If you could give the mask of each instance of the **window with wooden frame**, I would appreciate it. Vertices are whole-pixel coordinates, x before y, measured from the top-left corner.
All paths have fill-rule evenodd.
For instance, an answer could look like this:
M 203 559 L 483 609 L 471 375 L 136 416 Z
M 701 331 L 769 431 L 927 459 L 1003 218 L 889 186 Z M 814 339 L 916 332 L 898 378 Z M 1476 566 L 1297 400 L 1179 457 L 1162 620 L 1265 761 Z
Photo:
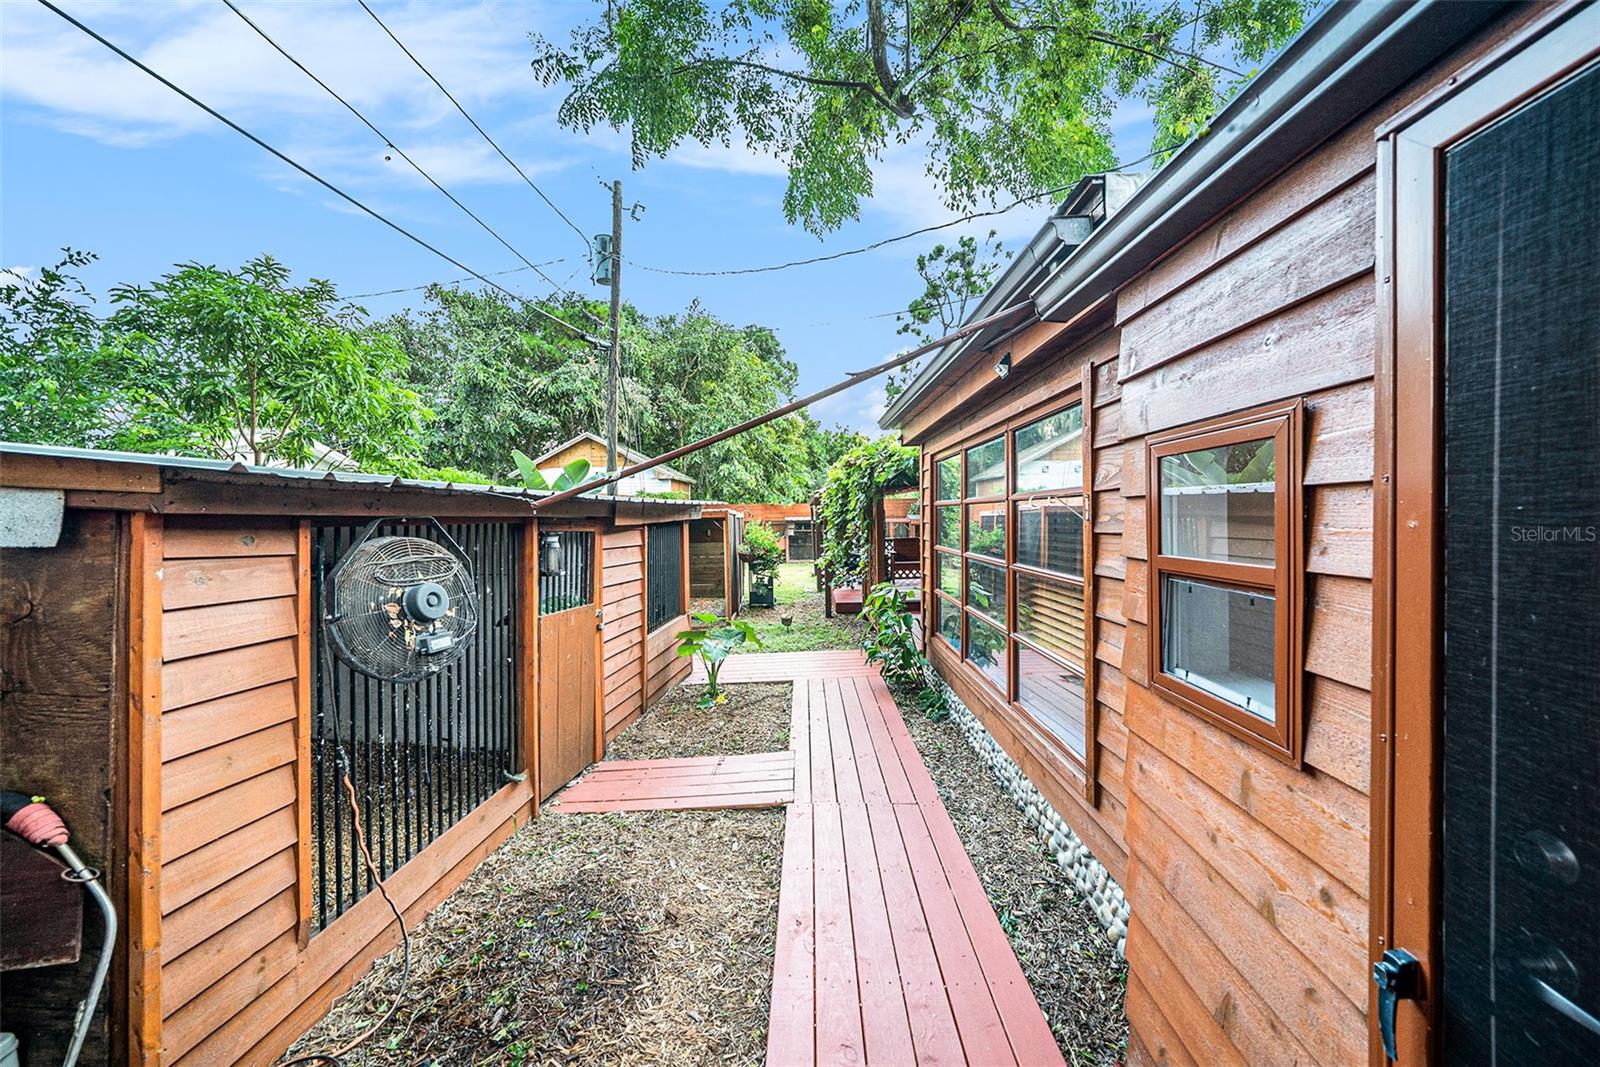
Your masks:
M 1150 597 L 1150 675 L 1152 687 L 1176 703 L 1241 738 L 1298 765 L 1301 757 L 1301 457 L 1303 406 L 1299 400 L 1256 409 L 1151 436 L 1147 442 Z
M 1086 762 L 1085 672 L 1088 631 L 1085 555 L 1087 524 L 1083 404 L 1075 398 L 1052 409 L 1035 409 L 935 463 L 934 628 L 998 693 L 1009 707 L 1031 720 L 1080 763 Z

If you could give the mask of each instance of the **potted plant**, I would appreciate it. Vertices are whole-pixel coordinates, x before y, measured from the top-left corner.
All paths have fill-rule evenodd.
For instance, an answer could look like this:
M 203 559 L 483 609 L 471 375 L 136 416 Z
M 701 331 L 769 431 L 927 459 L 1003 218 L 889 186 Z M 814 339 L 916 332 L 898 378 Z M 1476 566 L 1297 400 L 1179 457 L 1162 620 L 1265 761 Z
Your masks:
M 675 635 L 680 642 L 677 652 L 678 656 L 700 656 L 706 668 L 708 680 L 706 689 L 697 702 L 698 707 L 705 708 L 726 703 L 726 696 L 721 690 L 718 682 L 721 665 L 728 655 L 748 642 L 758 649 L 763 645 L 753 626 L 742 620 L 728 620 L 713 612 L 698 612 L 691 617 L 698 625 Z
M 751 577 L 749 602 L 752 607 L 775 607 L 775 577 L 784 557 L 784 552 L 778 537 L 771 527 L 763 523 L 753 522 L 746 526 L 740 548 L 740 558 L 749 565 Z

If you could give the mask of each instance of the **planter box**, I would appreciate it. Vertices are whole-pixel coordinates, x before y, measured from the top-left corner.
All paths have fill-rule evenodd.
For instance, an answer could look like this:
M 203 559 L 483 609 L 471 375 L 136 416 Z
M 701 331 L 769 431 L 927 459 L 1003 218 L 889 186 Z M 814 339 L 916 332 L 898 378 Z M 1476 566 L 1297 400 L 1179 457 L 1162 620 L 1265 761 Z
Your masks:
M 749 592 L 749 603 L 751 607 L 775 607 L 775 586 L 772 578 L 754 578 L 751 582 Z

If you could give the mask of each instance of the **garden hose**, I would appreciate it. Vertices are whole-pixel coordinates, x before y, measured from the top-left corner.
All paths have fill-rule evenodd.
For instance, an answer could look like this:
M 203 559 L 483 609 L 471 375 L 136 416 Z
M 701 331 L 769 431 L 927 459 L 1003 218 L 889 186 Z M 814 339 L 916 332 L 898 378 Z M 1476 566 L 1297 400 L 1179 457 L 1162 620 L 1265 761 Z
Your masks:
M 65 1067 L 74 1067 L 85 1043 L 108 973 L 115 944 L 118 926 L 116 914 L 111 901 L 99 882 L 100 872 L 84 863 L 69 844 L 70 834 L 63 820 L 42 798 L 11 791 L 0 792 L 0 815 L 5 827 L 37 847 L 54 849 L 69 867 L 61 875 L 66 880 L 81 883 L 100 910 L 105 926 L 105 933 L 89 990 L 77 1009 L 72 1040 L 63 1063 Z

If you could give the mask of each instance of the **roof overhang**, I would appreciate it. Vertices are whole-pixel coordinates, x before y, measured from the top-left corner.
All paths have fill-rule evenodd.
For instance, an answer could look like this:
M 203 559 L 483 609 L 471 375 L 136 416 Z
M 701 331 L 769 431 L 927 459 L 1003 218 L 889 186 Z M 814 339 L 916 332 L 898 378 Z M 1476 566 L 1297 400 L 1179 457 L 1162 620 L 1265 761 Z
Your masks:
M 1517 4 L 1447 0 L 1337 0 L 1302 30 L 1213 121 L 1207 134 L 1186 144 L 1064 259 L 1055 254 L 1061 246 L 1049 219 L 971 315 L 973 320 L 1000 308 L 1018 292 L 1031 289 L 1040 320 L 1069 323 L 1114 292 L 1232 206 L 1307 154 Z M 896 429 L 973 344 L 953 343 L 940 350 L 885 412 L 879 425 Z
M 554 494 L 517 487 L 448 482 L 369 473 L 256 466 L 233 461 L 0 442 L 0 486 L 62 490 L 68 507 L 196 514 L 279 514 L 371 516 L 420 513 L 454 517 L 509 517 L 608 518 L 623 524 L 699 517 L 702 501 L 587 494 L 544 506 L 543 499 Z

